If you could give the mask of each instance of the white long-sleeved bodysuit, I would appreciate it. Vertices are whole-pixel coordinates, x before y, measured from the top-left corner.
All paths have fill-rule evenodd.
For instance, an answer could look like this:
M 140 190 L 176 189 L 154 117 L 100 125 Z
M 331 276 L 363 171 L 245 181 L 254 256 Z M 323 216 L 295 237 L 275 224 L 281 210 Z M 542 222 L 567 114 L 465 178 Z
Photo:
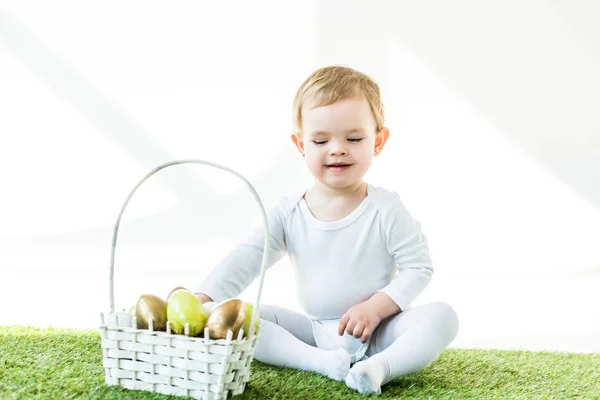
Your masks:
M 297 291 L 300 305 L 316 329 L 315 338 L 318 345 L 325 342 L 324 335 L 332 338 L 337 335 L 337 322 L 350 307 L 366 300 L 379 291 L 384 292 L 404 311 L 430 282 L 433 270 L 426 239 L 421 232 L 420 223 L 413 219 L 396 193 L 369 184 L 367 197 L 348 215 L 340 220 L 332 222 L 323 222 L 313 216 L 303 198 L 305 191 L 284 197 L 267 213 L 270 235 L 270 248 L 267 267 L 272 266 L 287 253 L 296 277 Z M 260 273 L 264 241 L 264 228 L 258 227 L 245 243 L 239 244 L 216 266 L 195 291 L 205 293 L 217 302 L 238 296 Z M 351 352 L 356 352 L 361 346 L 360 340 L 344 334 L 345 343 L 339 343 Z

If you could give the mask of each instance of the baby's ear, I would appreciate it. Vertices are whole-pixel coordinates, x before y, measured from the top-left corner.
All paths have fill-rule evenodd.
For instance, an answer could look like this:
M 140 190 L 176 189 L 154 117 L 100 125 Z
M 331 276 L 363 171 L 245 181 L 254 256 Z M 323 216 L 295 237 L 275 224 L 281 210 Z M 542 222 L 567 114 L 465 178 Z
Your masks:
M 374 154 L 375 156 L 379 155 L 385 146 L 386 143 L 389 137 L 390 133 L 388 128 L 383 127 L 377 132 L 375 140 Z
M 294 132 L 293 134 L 292 132 L 291 138 L 293 142 L 296 146 L 302 155 L 304 152 L 304 143 L 300 132 Z

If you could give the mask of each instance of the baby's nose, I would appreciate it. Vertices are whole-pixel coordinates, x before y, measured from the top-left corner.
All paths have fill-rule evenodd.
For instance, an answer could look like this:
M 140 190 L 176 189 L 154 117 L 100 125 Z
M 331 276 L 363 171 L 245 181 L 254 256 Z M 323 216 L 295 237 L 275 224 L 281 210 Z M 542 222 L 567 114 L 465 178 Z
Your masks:
M 348 153 L 346 148 L 345 145 L 337 143 L 334 143 L 331 148 L 330 153 L 332 155 L 345 155 Z

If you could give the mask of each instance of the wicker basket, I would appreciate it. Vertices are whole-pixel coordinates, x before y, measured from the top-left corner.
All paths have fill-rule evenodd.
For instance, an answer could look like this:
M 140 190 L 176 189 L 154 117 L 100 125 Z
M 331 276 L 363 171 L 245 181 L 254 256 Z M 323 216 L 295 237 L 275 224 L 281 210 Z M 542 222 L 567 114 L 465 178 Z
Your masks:
M 114 309 L 114 260 L 118 229 L 122 215 L 130 199 L 141 184 L 153 174 L 166 167 L 179 164 L 194 163 L 212 166 L 234 174 L 244 181 L 254 196 L 262 213 L 265 232 L 265 238 L 260 279 L 249 332 L 245 338 L 242 329 L 234 339 L 231 329 L 225 339 L 215 340 L 209 338 L 208 329 L 204 329 L 204 337 L 192 337 L 188 335 L 189 329 L 186 325 L 186 334 L 181 335 L 173 334 L 168 323 L 166 332 L 154 331 L 151 323 L 149 329 L 137 329 L 135 317 L 131 320 L 131 325 L 105 323 L 104 313 L 100 314 L 101 345 L 103 353 L 103 366 L 105 370 L 105 382 L 109 385 L 118 385 L 128 389 L 136 389 L 172 395 L 186 396 L 198 399 L 220 400 L 243 393 L 250 376 L 250 368 L 259 334 L 254 329 L 264 278 L 269 247 L 268 242 L 269 235 L 266 212 L 258 194 L 248 180 L 234 170 L 211 162 L 200 160 L 177 160 L 158 166 L 144 177 L 133 189 L 123 204 L 114 227 L 111 253 L 109 277 L 110 320 L 115 320 Z

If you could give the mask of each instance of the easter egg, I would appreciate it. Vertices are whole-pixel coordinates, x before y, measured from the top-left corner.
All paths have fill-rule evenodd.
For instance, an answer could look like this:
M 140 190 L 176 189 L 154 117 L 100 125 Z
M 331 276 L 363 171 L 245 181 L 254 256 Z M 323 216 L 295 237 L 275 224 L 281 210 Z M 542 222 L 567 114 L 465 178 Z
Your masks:
M 223 339 L 227 337 L 227 333 L 230 329 L 233 334 L 233 338 L 236 338 L 240 328 L 243 326 L 245 319 L 245 309 L 242 301 L 238 299 L 228 299 L 218 304 L 210 314 L 206 322 L 206 326 L 209 331 L 209 335 L 211 339 Z
M 166 331 L 167 313 L 167 304 L 164 300 L 157 296 L 152 294 L 143 294 L 138 300 L 135 310 L 135 316 L 137 320 L 137 329 L 149 329 L 150 320 L 152 320 L 153 331 Z
M 198 336 L 203 332 L 207 317 L 202 304 L 199 299 L 187 290 L 178 290 L 171 295 L 167 304 L 167 318 L 170 323 L 172 332 L 178 334 L 184 334 L 186 322 L 189 325 L 189 336 Z
M 244 330 L 244 334 L 245 338 L 248 335 L 252 317 L 253 309 L 253 305 L 249 303 L 244 303 L 245 311 L 245 320 L 243 328 Z M 254 325 L 254 333 L 256 334 L 257 330 L 259 329 L 260 321 L 260 316 L 257 312 L 257 317 L 256 321 Z

